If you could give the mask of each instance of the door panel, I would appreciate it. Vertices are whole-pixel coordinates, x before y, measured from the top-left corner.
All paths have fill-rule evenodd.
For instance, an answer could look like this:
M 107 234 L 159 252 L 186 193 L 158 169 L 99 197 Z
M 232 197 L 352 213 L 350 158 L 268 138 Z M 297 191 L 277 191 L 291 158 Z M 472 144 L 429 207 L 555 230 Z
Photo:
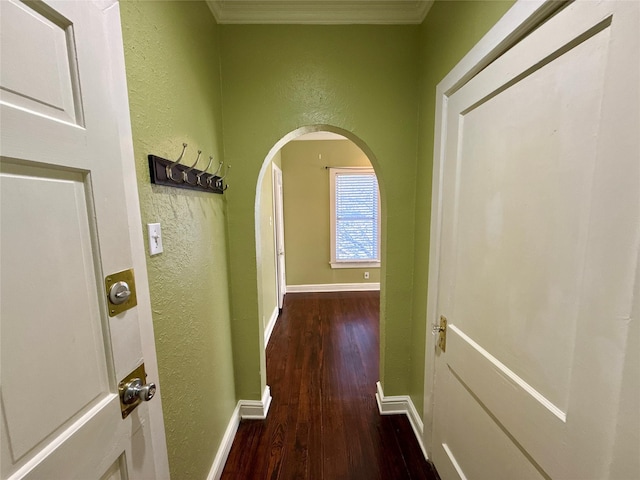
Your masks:
M 113 73 L 106 58 L 110 53 L 104 2 L 21 2 L 14 0 L 0 2 L 2 29 L 2 61 L 0 83 L 1 140 L 0 144 L 1 218 L 1 332 L 2 478 L 65 478 L 155 478 L 154 454 L 147 405 L 140 405 L 127 419 L 122 419 L 117 383 L 143 362 L 137 307 L 109 318 L 104 276 L 131 268 L 133 260 L 127 199 L 116 111 L 113 106 Z
M 458 131 L 458 163 L 456 177 L 455 297 L 453 315 L 459 328 L 512 369 L 520 379 L 530 385 L 560 410 L 565 411 L 568 403 L 570 373 L 573 350 L 565 347 L 574 343 L 581 274 L 584 269 L 598 127 L 609 36 L 607 31 L 602 31 L 559 57 L 550 61 L 499 94 L 465 112 L 452 127 Z M 474 85 L 470 84 L 464 95 L 454 97 L 450 108 L 462 111 L 465 103 L 471 101 Z M 552 89 L 540 89 L 540 85 L 552 85 L 556 77 L 564 79 Z
M 75 40 L 72 24 L 53 9 L 44 4 L 35 3 L 28 6 L 17 2 L 7 2 L 3 9 L 1 37 L 1 51 L 3 58 L 3 68 L 0 72 L 3 98 L 15 105 L 30 111 L 74 124 L 81 124 L 80 92 L 78 82 L 78 74 L 75 63 Z
M 615 427 L 618 401 L 628 327 L 622 320 L 630 318 L 640 222 L 638 144 L 638 111 L 638 2 L 577 2 L 564 8 L 447 98 L 442 159 L 440 265 L 436 311 L 448 318 L 447 350 L 437 352 L 434 411 L 434 462 L 445 478 L 606 478 Z
M 104 475 L 118 458 L 122 458 L 131 463 L 128 447 L 127 422 L 114 422 L 115 415 L 119 415 L 120 409 L 118 396 L 112 393 L 89 410 L 61 434 L 47 440 L 46 445 L 39 446 L 38 451 L 29 462 L 20 466 L 9 478 L 25 478 L 30 480 L 75 479 L 80 480 L 98 478 Z
M 3 371 L 3 400 L 11 450 L 16 461 L 46 437 L 108 394 L 108 378 L 109 362 L 105 355 L 103 331 L 94 264 L 92 243 L 85 190 L 85 175 L 17 165 L 5 164 L 1 175 L 2 215 L 2 318 L 22 320 L 2 322 L 2 363 L 12 366 Z M 47 401 L 43 404 L 43 392 L 67 392 L 61 395 L 46 395 Z M 37 300 L 33 298 L 34 290 L 38 292 Z
M 496 419 L 486 405 L 480 402 L 471 388 L 454 375 L 449 380 L 448 389 L 452 403 L 447 411 L 447 434 L 442 438 L 443 450 L 448 461 L 437 466 L 438 471 L 442 478 L 455 478 L 463 475 L 470 479 L 484 478 L 509 480 L 540 479 L 546 478 L 531 461 L 526 451 L 514 441 L 507 430 Z M 481 448 L 485 444 L 491 444 L 491 449 Z M 457 458 L 453 452 L 465 454 Z
M 124 459 L 122 457 L 117 460 L 101 478 L 100 480 L 126 480 L 127 478 Z

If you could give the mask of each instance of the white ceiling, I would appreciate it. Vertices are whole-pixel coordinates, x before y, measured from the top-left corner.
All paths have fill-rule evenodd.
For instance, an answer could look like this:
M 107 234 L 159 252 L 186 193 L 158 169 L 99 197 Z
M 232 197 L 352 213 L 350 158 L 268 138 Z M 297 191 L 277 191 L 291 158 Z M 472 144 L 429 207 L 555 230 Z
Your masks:
M 423 21 L 434 0 L 206 0 L 218 23 L 237 24 L 418 24 Z

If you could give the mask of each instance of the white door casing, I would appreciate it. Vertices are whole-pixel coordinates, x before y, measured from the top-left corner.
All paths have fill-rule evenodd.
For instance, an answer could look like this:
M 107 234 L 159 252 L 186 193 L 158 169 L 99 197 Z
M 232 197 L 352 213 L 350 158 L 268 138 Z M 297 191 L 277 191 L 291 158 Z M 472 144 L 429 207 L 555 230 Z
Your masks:
M 158 381 L 131 137 L 118 4 L 112 1 L 24 3 L 12 0 L 0 2 L 2 26 L 0 83 L 1 147 L 1 280 L 2 478 L 169 478 L 159 393 L 150 403 L 139 406 L 125 421 L 121 418 L 116 384 L 144 360 L 149 381 Z M 134 267 L 139 306 L 109 319 L 104 291 L 104 276 Z
M 442 478 L 612 478 L 611 462 L 616 459 L 616 474 L 640 476 L 638 432 L 625 430 L 622 406 L 640 395 L 636 387 L 623 386 L 623 380 L 640 374 L 633 352 L 640 348 L 631 307 L 639 294 L 636 282 L 640 236 L 640 150 L 638 141 L 640 85 L 639 2 L 594 2 L 571 3 L 540 25 L 553 3 L 519 2 L 438 86 L 428 309 L 429 327 L 445 314 L 449 323 L 445 353 L 435 347 L 435 337 L 428 335 L 425 386 L 425 444 Z
M 285 258 L 284 228 L 283 199 L 282 171 L 278 166 L 272 163 L 273 206 L 275 223 L 274 227 L 276 258 L 276 267 L 277 297 L 278 308 L 282 310 L 286 287 Z

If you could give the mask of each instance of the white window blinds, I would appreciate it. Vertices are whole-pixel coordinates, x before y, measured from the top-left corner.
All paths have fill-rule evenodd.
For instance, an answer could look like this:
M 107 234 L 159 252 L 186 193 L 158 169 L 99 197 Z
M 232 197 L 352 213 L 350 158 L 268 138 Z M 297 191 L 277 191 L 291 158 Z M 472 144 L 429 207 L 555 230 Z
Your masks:
M 335 233 L 334 262 L 379 262 L 379 198 L 377 180 L 374 171 L 343 170 L 334 172 L 334 197 Z

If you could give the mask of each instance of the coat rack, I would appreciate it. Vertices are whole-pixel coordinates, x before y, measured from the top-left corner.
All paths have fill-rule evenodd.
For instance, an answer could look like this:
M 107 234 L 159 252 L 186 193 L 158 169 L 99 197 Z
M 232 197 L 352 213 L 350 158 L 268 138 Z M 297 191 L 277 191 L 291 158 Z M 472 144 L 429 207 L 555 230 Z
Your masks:
M 220 160 L 217 170 L 212 173 L 207 172 L 213 163 L 213 157 L 209 156 L 209 162 L 204 170 L 199 170 L 195 168 L 200 161 L 201 151 L 198 151 L 197 157 L 194 163 L 190 166 L 180 163 L 187 148 L 187 144 L 183 142 L 183 148 L 181 153 L 177 160 L 173 161 L 152 154 L 148 155 L 151 182 L 155 184 L 179 188 L 182 188 L 221 194 L 228 188 L 228 184 L 224 183 L 224 179 L 229 172 L 230 166 L 227 166 L 223 175 L 221 172 L 224 162 Z

